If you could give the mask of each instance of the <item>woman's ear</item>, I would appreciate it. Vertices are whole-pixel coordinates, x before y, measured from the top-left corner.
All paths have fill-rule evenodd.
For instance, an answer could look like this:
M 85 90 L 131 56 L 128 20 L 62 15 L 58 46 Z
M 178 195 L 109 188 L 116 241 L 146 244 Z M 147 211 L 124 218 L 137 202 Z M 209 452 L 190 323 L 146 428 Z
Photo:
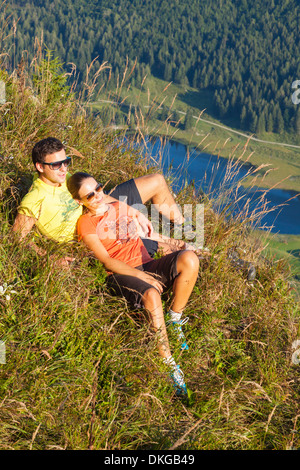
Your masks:
M 75 199 L 77 198 L 73 199 L 79 204 L 77 205 L 83 205 L 83 204 L 80 199 Z

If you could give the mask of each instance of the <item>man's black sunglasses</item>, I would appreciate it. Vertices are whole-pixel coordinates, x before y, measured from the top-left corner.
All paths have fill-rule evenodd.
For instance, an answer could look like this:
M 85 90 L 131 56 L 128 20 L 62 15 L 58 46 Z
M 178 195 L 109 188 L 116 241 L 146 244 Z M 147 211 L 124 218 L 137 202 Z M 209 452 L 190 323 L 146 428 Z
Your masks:
M 45 162 L 43 162 L 43 165 L 47 165 L 53 170 L 59 170 L 62 166 L 63 165 L 67 167 L 70 165 L 71 161 L 71 157 L 67 157 L 65 160 L 54 162 L 49 163 Z

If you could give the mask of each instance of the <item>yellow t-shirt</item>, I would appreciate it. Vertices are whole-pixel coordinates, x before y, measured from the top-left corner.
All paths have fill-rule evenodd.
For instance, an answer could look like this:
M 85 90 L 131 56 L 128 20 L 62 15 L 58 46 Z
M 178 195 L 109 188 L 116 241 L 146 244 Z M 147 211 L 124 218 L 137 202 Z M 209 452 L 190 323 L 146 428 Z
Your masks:
M 66 186 L 66 182 L 59 187 L 48 185 L 39 178 L 36 178 L 33 183 L 30 189 L 21 202 L 17 212 L 36 219 L 36 226 L 43 235 L 58 242 L 67 242 L 73 240 L 76 235 L 76 225 L 79 218 L 82 214 L 82 207 L 73 199 Z M 71 177 L 68 173 L 67 178 Z

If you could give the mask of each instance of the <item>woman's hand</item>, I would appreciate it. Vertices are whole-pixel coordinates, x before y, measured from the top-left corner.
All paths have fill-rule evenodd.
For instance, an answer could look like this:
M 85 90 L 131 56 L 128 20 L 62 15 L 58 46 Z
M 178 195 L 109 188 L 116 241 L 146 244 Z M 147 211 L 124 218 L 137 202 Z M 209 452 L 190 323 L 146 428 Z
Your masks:
M 164 287 L 163 283 L 156 278 L 152 275 L 144 271 L 135 270 L 140 274 L 137 274 L 137 278 L 138 277 L 149 284 L 153 287 L 157 289 L 160 294 L 163 292 L 163 287 Z
M 148 219 L 142 212 L 136 211 L 136 219 L 140 227 L 142 233 L 143 234 L 139 236 L 150 238 L 154 232 L 152 224 Z
M 112 258 L 111 258 L 96 234 L 90 234 L 83 236 L 83 241 L 87 246 L 93 252 L 96 257 L 105 267 L 107 271 L 113 272 L 117 274 L 121 274 L 130 276 L 134 276 L 145 281 L 157 289 L 159 293 L 163 293 L 163 284 L 157 279 L 152 275 L 148 273 L 132 267 L 122 261 Z

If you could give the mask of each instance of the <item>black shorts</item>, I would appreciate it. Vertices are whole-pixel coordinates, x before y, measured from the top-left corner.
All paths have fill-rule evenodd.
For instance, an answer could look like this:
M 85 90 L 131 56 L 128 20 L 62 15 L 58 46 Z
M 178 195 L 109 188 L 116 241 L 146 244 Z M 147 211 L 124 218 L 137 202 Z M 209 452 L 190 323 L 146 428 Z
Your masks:
M 132 276 L 117 274 L 110 274 L 107 279 L 107 287 L 112 294 L 125 297 L 132 306 L 136 308 L 143 308 L 142 298 L 144 294 L 148 289 L 153 287 L 152 285 L 136 277 Z M 149 273 L 154 276 L 163 284 L 164 292 L 171 288 L 178 274 L 177 269 L 177 262 L 178 256 L 184 251 L 182 250 L 165 255 L 161 258 L 153 260 L 136 268 Z
M 120 200 L 124 202 L 130 206 L 137 205 L 143 205 L 141 197 L 135 183 L 134 179 L 131 179 L 117 186 L 112 190 L 107 193 L 116 199 Z M 150 256 L 153 257 L 158 249 L 158 245 L 157 241 L 142 238 L 143 243 L 147 250 Z
M 126 203 L 130 206 L 132 206 L 136 204 L 143 204 L 142 200 L 136 185 L 134 179 L 130 179 L 130 180 L 120 184 L 107 193 L 109 194 L 109 195 Z

